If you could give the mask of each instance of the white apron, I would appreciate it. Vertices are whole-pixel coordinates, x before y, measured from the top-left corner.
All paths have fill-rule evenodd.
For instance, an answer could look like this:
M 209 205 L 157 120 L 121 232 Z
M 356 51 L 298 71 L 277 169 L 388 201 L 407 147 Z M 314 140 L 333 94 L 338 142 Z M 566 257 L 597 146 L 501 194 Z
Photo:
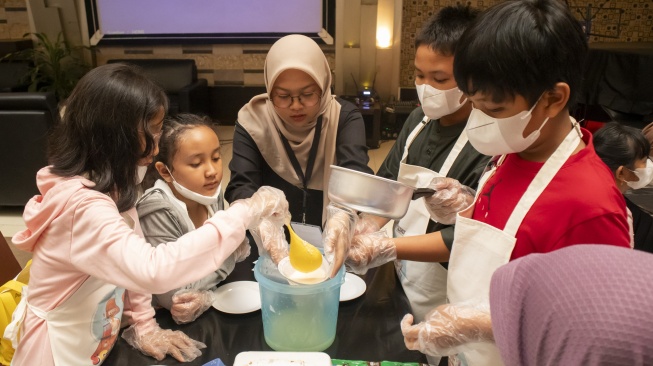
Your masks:
M 447 298 L 451 304 L 472 301 L 489 303 L 489 290 L 491 278 L 496 269 L 509 262 L 516 240 L 516 234 L 524 218 L 534 203 L 579 144 L 581 132 L 577 127 L 576 122 L 572 119 L 574 126 L 564 140 L 538 172 L 511 214 L 503 231 L 497 228 L 482 222 L 471 219 L 475 204 L 458 213 L 452 251 L 449 263 Z M 494 344 L 485 343 L 475 346 L 474 350 L 448 358 L 451 365 L 490 366 L 503 365 L 498 350 Z M 496 166 L 481 177 L 476 199 L 481 192 L 485 184 L 505 158 L 504 154 Z
M 422 321 L 427 312 L 446 302 L 446 292 L 447 270 L 439 263 L 433 263 L 402 260 L 396 263 L 398 276 L 409 301 L 416 321 Z M 445 177 L 462 149 L 468 141 L 465 129 L 460 135 L 442 166 L 439 173 L 420 166 L 406 164 L 409 148 L 416 137 L 430 121 L 426 116 L 407 137 L 406 144 L 401 161 L 398 176 L 398 181 L 418 188 L 423 188 L 429 185 L 433 178 L 440 177 Z M 407 212 L 400 221 L 395 223 L 393 230 L 394 237 L 412 236 L 424 234 L 431 219 L 424 202 L 424 197 L 410 202 Z
M 6 329 L 5 336 L 9 335 L 7 331 L 11 327 L 10 334 L 14 349 L 18 346 L 19 331 L 28 307 L 38 317 L 46 321 L 47 328 L 54 362 L 56 366 L 67 366 L 100 365 L 105 359 L 118 339 L 124 305 L 124 289 L 89 276 L 79 288 L 68 298 L 62 303 L 50 311 L 45 311 L 29 304 L 29 291 L 25 292 L 13 316 L 12 323 Z M 141 233 L 134 208 L 127 213 L 122 214 L 126 222 L 133 228 L 137 225 L 136 232 Z

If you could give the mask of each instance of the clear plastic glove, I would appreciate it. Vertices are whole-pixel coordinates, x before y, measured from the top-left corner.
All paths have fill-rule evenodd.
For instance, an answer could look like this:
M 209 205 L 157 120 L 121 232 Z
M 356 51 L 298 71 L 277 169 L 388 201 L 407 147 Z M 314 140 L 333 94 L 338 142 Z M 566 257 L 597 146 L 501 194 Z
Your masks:
M 193 340 L 181 331 L 174 331 L 167 329 L 161 329 L 152 318 L 150 325 L 142 326 L 135 324 L 126 329 L 121 335 L 130 345 L 143 353 L 160 361 L 164 359 L 168 354 L 175 358 L 178 362 L 190 362 L 202 354 L 200 350 L 207 347 L 201 342 Z
M 170 310 L 173 320 L 178 324 L 183 324 L 191 322 L 198 318 L 202 314 L 211 306 L 215 299 L 215 294 L 211 291 L 204 291 L 188 289 L 184 289 L 175 293 L 172 298 L 172 305 Z
M 445 177 L 436 177 L 431 182 L 428 187 L 437 191 L 431 196 L 424 198 L 425 205 L 433 220 L 446 225 L 454 224 L 456 219 L 456 214 L 469 206 L 473 203 L 475 196 L 475 190 L 463 185 L 458 181 L 454 179 Z
M 284 194 L 281 190 L 267 186 L 262 186 L 249 198 L 235 201 L 234 203 L 243 202 L 249 205 L 249 212 L 252 218 L 248 228 L 249 229 L 258 227 L 262 220 L 266 219 L 280 226 L 284 224 L 290 216 L 288 203 Z
M 267 253 L 274 263 L 278 264 L 281 260 L 289 255 L 289 245 L 285 238 L 285 234 L 283 226 L 277 224 L 277 223 L 267 219 L 261 221 L 258 227 L 251 230 L 253 234 L 260 239 L 260 244 L 257 240 L 258 250 L 261 255 Z
M 397 255 L 396 250 L 396 246 L 392 238 L 388 238 L 386 231 L 378 231 L 373 233 L 364 235 L 355 235 L 350 246 L 348 256 L 345 262 L 348 269 L 353 272 L 359 274 L 365 274 L 368 269 L 376 267 L 396 259 Z
M 377 221 L 373 217 L 373 216 L 365 213 L 361 213 L 358 217 L 355 227 L 354 236 L 368 234 L 372 233 L 377 232 L 381 229 Z
M 233 253 L 234 259 L 235 262 L 238 263 L 243 261 L 250 255 L 251 251 L 251 246 L 248 238 L 246 236 L 243 241 L 239 246 Z
M 323 245 L 326 259 L 330 264 L 330 278 L 334 277 L 340 269 L 347 257 L 351 241 L 352 240 L 358 217 L 355 211 L 345 207 L 330 203 L 327 207 L 327 219 L 323 236 Z
M 457 305 L 451 304 L 445 304 L 439 306 L 427 314 L 423 322 L 413 325 L 413 316 L 409 314 L 405 315 L 401 322 L 401 329 L 407 349 L 417 350 L 423 353 L 434 356 L 447 356 L 457 354 L 470 349 L 469 344 L 480 342 L 494 342 L 491 323 L 489 306 L 479 304 L 469 305 L 461 304 Z

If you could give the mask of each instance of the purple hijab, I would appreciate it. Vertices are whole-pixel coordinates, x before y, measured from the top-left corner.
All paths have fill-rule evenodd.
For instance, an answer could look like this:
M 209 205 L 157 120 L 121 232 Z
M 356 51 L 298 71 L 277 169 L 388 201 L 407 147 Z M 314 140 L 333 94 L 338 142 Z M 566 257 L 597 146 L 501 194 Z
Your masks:
M 508 263 L 497 270 L 492 277 L 490 293 L 490 302 L 494 336 L 505 365 L 653 365 L 653 254 L 606 245 L 577 245 L 546 254 L 533 254 Z

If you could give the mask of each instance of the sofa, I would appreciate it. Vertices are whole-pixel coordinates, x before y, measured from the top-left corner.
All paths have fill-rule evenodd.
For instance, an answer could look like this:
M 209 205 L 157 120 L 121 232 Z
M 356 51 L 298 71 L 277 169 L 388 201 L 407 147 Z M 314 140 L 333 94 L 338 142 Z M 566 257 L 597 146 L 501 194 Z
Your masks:
M 42 93 L 21 92 L 17 93 L 0 93 L 0 176 L 0 206 L 24 206 L 33 195 L 38 194 L 35 177 L 38 170 L 47 165 L 46 151 L 47 136 L 57 119 L 57 104 L 53 93 Z
M 12 92 L 27 91 L 29 86 L 29 77 L 30 65 L 26 62 L 15 61 L 17 62 L 0 62 L 0 92 Z
M 196 65 L 194 60 L 186 59 L 111 59 L 106 63 L 127 63 L 135 65 L 139 67 L 143 70 L 144 74 L 160 85 L 165 91 L 169 99 L 170 105 L 169 104 L 168 115 L 174 115 L 180 113 L 192 113 L 205 115 L 209 115 L 208 100 L 208 83 L 206 79 L 198 79 Z

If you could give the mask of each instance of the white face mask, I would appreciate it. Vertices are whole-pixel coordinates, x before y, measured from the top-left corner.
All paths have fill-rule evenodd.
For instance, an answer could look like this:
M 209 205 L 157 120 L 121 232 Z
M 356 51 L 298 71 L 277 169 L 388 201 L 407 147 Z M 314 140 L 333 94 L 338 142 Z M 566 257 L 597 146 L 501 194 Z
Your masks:
M 214 204 L 217 202 L 217 199 L 221 192 L 221 182 L 218 186 L 215 193 L 211 196 L 202 195 L 187 188 L 178 183 L 172 175 L 171 170 L 166 166 L 170 175 L 172 178 L 172 183 L 178 193 L 184 197 L 188 199 L 206 206 Z
M 136 169 L 137 184 L 143 183 L 142 182 L 146 174 L 148 167 L 149 166 L 142 166 L 138 165 Z
M 464 99 L 461 103 L 460 99 L 463 94 L 457 87 L 447 90 L 439 90 L 427 84 L 416 85 L 416 88 L 419 100 L 425 115 L 430 119 L 437 119 L 452 114 L 461 108 L 468 99 Z
M 467 133 L 469 141 L 476 150 L 485 155 L 491 156 L 522 152 L 534 143 L 540 135 L 540 131 L 549 119 L 548 117 L 544 120 L 541 127 L 524 138 L 522 133 L 531 119 L 531 114 L 539 100 L 527 111 L 523 111 L 511 117 L 503 118 L 494 118 L 489 116 L 478 109 L 473 108 L 468 120 L 467 127 Z
M 649 159 L 647 161 L 646 167 L 649 168 L 653 168 L 653 161 L 650 159 L 652 159 L 649 155 Z M 647 186 L 647 188 L 653 188 L 653 179 Z
M 638 177 L 638 181 L 625 181 L 627 185 L 631 188 L 637 190 L 646 187 L 653 179 L 653 165 L 649 164 L 651 160 L 648 160 L 646 168 L 637 168 L 634 170 L 627 169 L 634 173 Z

